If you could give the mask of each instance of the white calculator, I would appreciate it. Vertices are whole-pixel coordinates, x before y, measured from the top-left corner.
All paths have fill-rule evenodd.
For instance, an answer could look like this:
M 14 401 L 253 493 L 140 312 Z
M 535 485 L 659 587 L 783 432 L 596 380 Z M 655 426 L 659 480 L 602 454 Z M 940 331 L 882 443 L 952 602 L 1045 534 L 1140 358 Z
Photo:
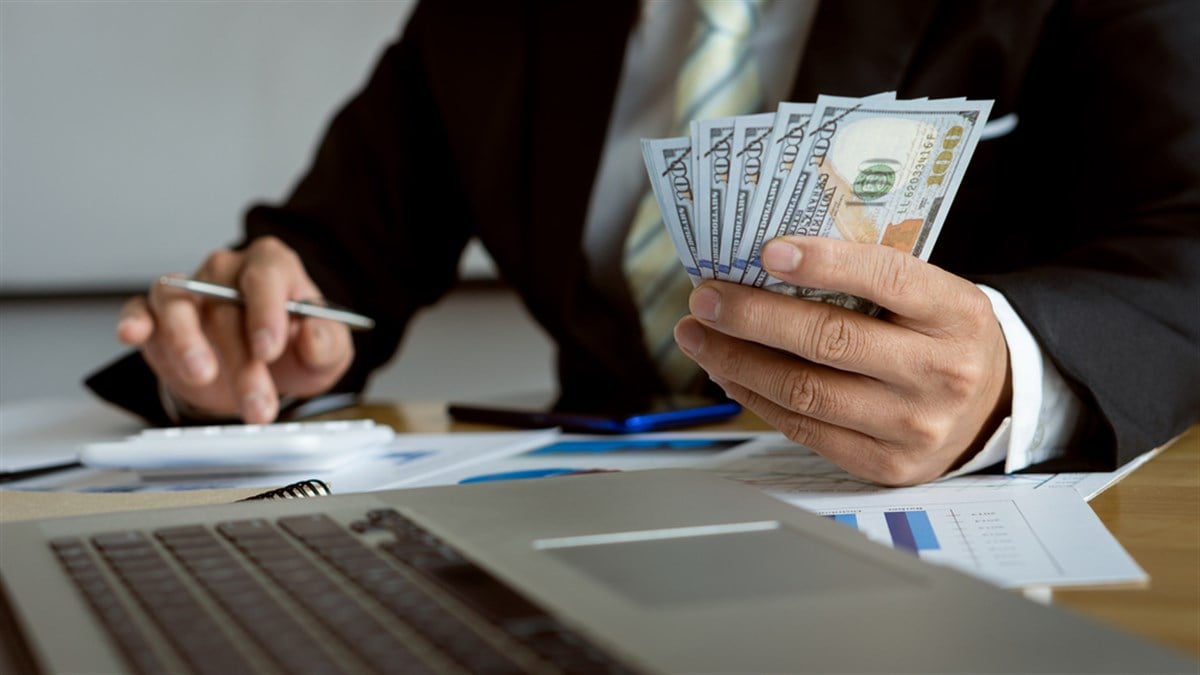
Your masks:
M 330 470 L 368 450 L 385 444 L 395 436 L 391 427 L 363 419 L 359 420 L 292 422 L 259 425 L 243 424 L 146 429 L 121 441 L 85 444 L 80 450 L 79 459 L 82 464 L 94 468 L 130 470 L 145 474 L 163 475 L 229 473 L 250 473 Z

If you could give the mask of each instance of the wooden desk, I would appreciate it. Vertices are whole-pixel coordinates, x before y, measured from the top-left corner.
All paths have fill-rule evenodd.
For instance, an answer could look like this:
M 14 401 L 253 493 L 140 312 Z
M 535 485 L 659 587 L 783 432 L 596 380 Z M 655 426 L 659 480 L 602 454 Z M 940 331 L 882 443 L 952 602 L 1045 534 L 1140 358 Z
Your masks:
M 1138 589 L 1055 591 L 1055 603 L 1152 639 L 1182 649 L 1200 658 L 1200 425 L 1196 425 L 1147 463 L 1091 501 L 1090 505 L 1117 539 L 1150 576 L 1150 588 Z
M 1105 622 L 1200 657 L 1200 424 L 1131 475 L 1090 502 L 1106 526 L 1152 578 L 1148 588 L 1056 591 L 1053 602 Z M 172 493 L 168 495 L 96 495 L 32 494 L 0 491 L 0 519 L 144 508 L 153 506 L 193 504 L 231 501 L 231 492 L 210 490 L 202 493 Z M 483 430 L 493 428 L 452 422 L 445 414 L 443 404 L 430 402 L 395 405 L 369 404 L 325 416 L 329 418 L 370 417 L 404 432 L 438 432 Z M 734 421 L 705 428 L 709 430 L 756 430 L 769 428 L 749 414 Z

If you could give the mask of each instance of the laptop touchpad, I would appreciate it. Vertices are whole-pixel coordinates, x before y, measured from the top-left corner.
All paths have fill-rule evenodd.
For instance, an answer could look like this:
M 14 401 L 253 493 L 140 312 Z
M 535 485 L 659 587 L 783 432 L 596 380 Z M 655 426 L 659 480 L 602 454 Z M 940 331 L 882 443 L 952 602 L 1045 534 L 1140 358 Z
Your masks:
M 637 604 L 648 606 L 703 603 L 787 595 L 809 596 L 851 590 L 870 592 L 913 585 L 918 582 L 885 564 L 839 548 L 818 538 L 808 536 L 771 521 L 567 537 L 535 541 L 535 547 L 579 571 Z

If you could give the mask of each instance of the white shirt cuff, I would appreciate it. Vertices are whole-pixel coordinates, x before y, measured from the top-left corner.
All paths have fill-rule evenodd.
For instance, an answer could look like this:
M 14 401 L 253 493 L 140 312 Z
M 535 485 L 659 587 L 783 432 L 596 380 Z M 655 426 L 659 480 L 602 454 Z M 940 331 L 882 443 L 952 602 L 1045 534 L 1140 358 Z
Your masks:
M 1085 408 L 1003 295 L 990 287 L 979 285 L 990 301 L 1007 343 L 1012 377 L 1012 410 L 1010 416 L 1004 419 L 980 452 L 945 478 L 974 472 L 1004 460 L 1004 472 L 1009 473 L 1064 455 L 1070 440 L 1085 414 Z

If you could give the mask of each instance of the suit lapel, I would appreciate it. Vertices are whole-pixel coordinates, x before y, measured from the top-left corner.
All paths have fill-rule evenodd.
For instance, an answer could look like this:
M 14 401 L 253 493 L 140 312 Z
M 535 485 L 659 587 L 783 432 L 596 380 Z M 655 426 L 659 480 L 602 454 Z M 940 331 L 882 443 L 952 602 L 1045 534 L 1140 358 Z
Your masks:
M 532 52 L 530 60 L 530 127 L 526 130 L 530 183 L 527 220 L 538 252 L 553 251 L 553 255 L 574 257 L 580 248 L 581 231 L 610 116 L 626 41 L 613 39 L 614 35 L 627 36 L 636 17 L 637 2 L 580 3 L 547 3 L 540 12 L 533 12 Z M 544 268 L 546 260 L 538 260 L 535 267 Z M 563 284 L 560 268 L 555 283 Z
M 636 392 L 650 392 L 661 388 L 656 371 L 640 341 L 637 314 L 630 299 L 617 300 L 601 292 L 592 280 L 582 246 L 584 221 L 616 93 L 627 39 L 637 15 L 638 2 L 629 0 L 588 3 L 546 3 L 533 29 L 528 132 L 530 190 L 524 252 L 527 296 L 533 297 L 530 307 L 559 340 L 559 375 L 566 399 L 621 400 Z
M 821 0 L 794 86 L 791 101 L 813 101 L 818 94 L 861 96 L 894 89 L 901 92 L 930 24 L 934 20 L 940 0 Z M 853 40 L 848 49 L 847 40 Z

